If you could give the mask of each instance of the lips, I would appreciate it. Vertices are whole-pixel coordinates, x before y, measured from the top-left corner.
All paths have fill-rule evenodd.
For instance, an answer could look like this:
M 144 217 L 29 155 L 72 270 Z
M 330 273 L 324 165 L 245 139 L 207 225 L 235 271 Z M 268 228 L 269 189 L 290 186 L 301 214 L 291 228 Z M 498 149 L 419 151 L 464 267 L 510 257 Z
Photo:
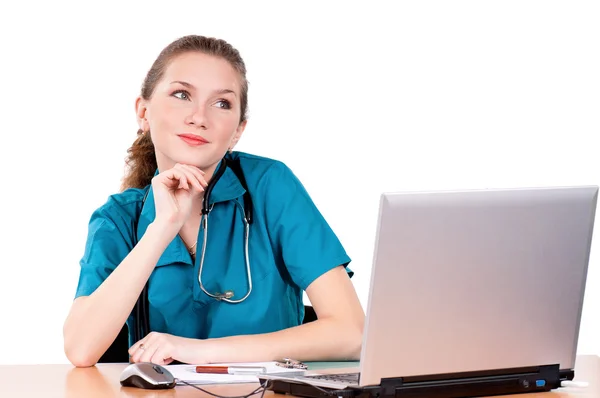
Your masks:
M 190 145 L 195 146 L 203 145 L 209 143 L 209 141 L 198 135 L 192 134 L 182 134 L 178 135 L 183 141 Z

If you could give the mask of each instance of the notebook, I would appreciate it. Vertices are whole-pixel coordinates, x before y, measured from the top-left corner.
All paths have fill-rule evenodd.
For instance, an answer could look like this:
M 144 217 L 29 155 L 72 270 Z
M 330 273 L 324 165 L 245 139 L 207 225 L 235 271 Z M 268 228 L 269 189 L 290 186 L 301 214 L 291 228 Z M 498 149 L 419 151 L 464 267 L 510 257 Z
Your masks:
M 246 374 L 219 374 L 196 372 L 197 365 L 183 364 L 177 364 L 164 366 L 172 373 L 175 379 L 180 380 L 177 384 L 186 384 L 181 382 L 182 381 L 192 384 L 225 384 L 248 383 L 255 383 L 259 381 L 258 375 Z M 279 366 L 276 360 L 271 362 L 228 363 L 219 363 L 211 364 L 208 366 L 255 367 L 261 367 L 265 369 L 265 373 L 270 374 L 288 375 L 295 374 L 301 374 L 302 372 L 294 368 L 287 368 Z

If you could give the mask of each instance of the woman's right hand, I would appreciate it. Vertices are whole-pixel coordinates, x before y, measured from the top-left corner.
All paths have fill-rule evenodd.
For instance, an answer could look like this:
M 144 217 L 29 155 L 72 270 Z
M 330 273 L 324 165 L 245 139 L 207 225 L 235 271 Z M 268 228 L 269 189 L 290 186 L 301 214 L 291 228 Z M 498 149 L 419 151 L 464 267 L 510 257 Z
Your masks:
M 204 178 L 204 172 L 194 166 L 181 164 L 177 164 L 172 168 L 164 171 L 152 178 L 152 187 L 154 196 L 156 213 L 155 221 L 173 226 L 179 230 L 183 225 L 190 215 L 193 201 L 202 195 L 208 184 Z

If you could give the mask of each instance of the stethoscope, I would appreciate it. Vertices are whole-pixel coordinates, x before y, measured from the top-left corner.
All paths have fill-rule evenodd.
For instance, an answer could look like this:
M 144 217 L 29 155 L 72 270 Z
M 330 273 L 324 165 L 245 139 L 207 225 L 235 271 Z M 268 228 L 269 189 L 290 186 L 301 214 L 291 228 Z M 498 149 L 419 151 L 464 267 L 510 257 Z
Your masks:
M 201 290 L 211 298 L 233 304 L 240 303 L 247 299 L 252 290 L 252 282 L 248 249 L 250 226 L 253 221 L 253 206 L 251 197 L 242 171 L 238 160 L 228 160 L 224 157 L 219 166 L 205 190 L 202 206 L 202 211 L 201 224 L 203 227 L 203 242 L 200 260 L 198 276 L 198 280 Z M 227 290 L 223 293 L 211 293 L 206 290 L 202 282 L 202 274 L 207 243 L 208 227 L 208 216 L 214 205 L 210 205 L 209 198 L 214 187 L 226 170 L 228 166 L 236 175 L 244 189 L 242 214 L 245 228 L 244 237 L 244 253 L 248 285 L 248 291 L 244 296 L 237 300 L 232 299 L 235 293 L 231 290 Z M 138 341 L 147 335 L 150 329 L 149 325 L 148 296 L 148 283 L 147 281 L 134 308 L 135 324 L 135 341 Z M 149 192 L 149 188 L 144 196 L 143 203 L 144 203 Z

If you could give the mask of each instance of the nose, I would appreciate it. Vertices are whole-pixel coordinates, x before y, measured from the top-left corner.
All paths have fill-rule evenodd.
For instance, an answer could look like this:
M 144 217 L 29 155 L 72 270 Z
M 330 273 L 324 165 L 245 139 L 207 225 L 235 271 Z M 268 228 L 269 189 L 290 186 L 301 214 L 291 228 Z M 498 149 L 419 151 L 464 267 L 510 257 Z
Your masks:
M 190 113 L 187 117 L 186 124 L 190 125 L 204 129 L 207 129 L 209 124 L 208 116 L 208 112 L 204 108 L 202 105 L 197 105 L 192 108 Z

